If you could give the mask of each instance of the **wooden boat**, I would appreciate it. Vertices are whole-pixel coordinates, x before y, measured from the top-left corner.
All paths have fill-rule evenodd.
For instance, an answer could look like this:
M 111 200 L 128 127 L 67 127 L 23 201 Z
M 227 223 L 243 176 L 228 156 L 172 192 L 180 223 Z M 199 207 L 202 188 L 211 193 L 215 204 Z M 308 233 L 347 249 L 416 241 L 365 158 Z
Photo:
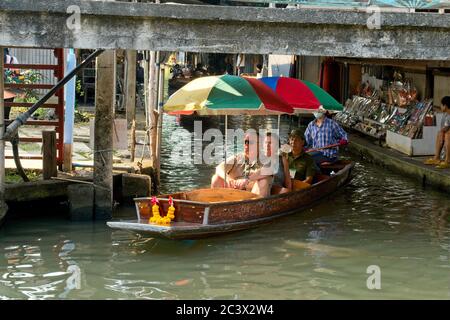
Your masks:
M 119 221 L 107 222 L 108 226 L 115 229 L 125 230 L 153 237 L 173 239 L 192 239 L 212 236 L 252 228 L 272 221 L 280 217 L 298 212 L 310 206 L 339 189 L 351 180 L 354 163 L 349 161 L 338 161 L 340 162 L 321 168 L 330 175 L 323 175 L 318 182 L 305 189 L 283 194 L 270 196 L 266 198 L 261 198 L 254 194 L 249 192 L 230 189 L 203 189 L 171 194 L 173 198 L 175 210 L 175 218 L 168 227 L 147 222 L 151 216 L 151 198 L 135 198 L 137 220 L 129 221 Z M 168 195 L 162 195 L 157 197 L 164 214 L 169 210 Z

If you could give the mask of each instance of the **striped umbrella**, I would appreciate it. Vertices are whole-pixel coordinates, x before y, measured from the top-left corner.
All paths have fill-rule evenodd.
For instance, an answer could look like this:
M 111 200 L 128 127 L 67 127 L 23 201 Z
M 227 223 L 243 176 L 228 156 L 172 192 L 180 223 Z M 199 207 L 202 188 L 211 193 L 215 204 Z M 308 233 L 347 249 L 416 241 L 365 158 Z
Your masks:
M 285 77 L 265 77 L 260 79 L 259 79 L 273 90 L 294 108 L 296 113 L 309 112 L 307 113 L 313 112 L 318 109 L 321 105 L 326 109 L 332 111 L 343 111 L 343 106 L 324 90 L 317 85 L 308 81 Z
M 200 115 L 264 115 L 288 113 L 293 113 L 293 108 L 265 84 L 257 79 L 241 77 L 230 75 L 222 75 L 220 76 L 212 76 L 197 78 L 187 84 L 170 96 L 164 106 L 164 111 L 170 114 L 191 114 L 195 112 Z
M 272 114 L 279 115 L 285 113 L 293 113 L 293 108 L 270 88 L 262 82 L 254 78 L 247 78 L 230 75 L 224 75 L 220 76 L 211 76 L 198 78 L 190 82 L 171 95 L 163 107 L 165 112 L 172 114 L 191 114 L 195 112 L 200 115 L 225 115 L 225 138 L 224 159 L 227 159 L 227 139 L 228 115 L 268 115 Z

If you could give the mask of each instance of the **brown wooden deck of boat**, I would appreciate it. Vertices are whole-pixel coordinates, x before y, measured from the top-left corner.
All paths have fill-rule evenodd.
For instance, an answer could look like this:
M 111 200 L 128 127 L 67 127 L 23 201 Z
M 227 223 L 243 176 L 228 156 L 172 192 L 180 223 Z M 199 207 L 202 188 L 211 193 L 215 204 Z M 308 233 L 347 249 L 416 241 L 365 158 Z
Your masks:
M 294 213 L 311 206 L 319 200 L 329 195 L 350 181 L 354 163 L 343 161 L 325 169 L 329 171 L 335 171 L 336 173 L 306 189 L 278 195 L 273 195 L 266 198 L 256 198 L 244 193 L 243 199 L 228 201 L 220 201 L 220 197 L 216 197 L 215 201 L 205 201 L 200 196 L 207 191 L 197 190 L 172 194 L 175 210 L 175 220 L 168 226 L 162 226 L 148 223 L 151 211 L 150 198 L 135 198 L 136 204 L 137 220 L 129 221 L 108 222 L 108 225 L 112 228 L 125 230 L 156 237 L 160 237 L 172 239 L 191 239 L 216 235 L 251 228 L 283 216 Z M 162 211 L 167 212 L 169 206 L 168 201 L 168 195 L 163 195 L 158 197 Z M 237 195 L 228 189 L 214 189 L 222 194 L 228 191 L 234 198 Z

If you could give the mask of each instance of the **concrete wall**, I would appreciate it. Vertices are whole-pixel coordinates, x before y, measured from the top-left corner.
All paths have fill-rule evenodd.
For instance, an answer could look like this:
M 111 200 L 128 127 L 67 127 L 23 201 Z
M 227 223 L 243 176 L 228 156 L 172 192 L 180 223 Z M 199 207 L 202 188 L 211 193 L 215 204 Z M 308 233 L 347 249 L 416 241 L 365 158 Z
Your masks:
M 363 11 L 353 11 L 317 9 L 293 9 L 181 5 L 72 0 L 69 4 L 80 10 L 79 24 L 67 13 L 68 5 L 67 1 L 36 0 L 32 1 L 2 0 L 0 4 L 0 43 L 5 46 L 100 48 L 110 49 L 114 48 L 147 50 L 267 54 L 293 54 L 309 56 L 371 57 L 376 58 L 450 60 L 450 15 L 443 14 L 436 18 L 436 14 L 418 13 L 382 13 L 381 18 L 381 29 L 370 29 L 366 26 L 371 15 Z
M 290 74 L 291 64 L 293 60 L 293 56 L 291 55 L 269 55 L 268 66 L 268 75 L 271 76 L 280 76 L 289 77 Z

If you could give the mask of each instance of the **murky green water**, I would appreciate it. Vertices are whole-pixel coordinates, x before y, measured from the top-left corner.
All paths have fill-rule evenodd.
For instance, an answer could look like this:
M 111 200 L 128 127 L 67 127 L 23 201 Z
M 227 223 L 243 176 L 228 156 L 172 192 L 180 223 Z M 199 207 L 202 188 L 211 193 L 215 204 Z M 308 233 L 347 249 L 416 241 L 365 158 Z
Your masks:
M 357 160 L 357 176 L 350 185 L 314 208 L 282 219 L 260 228 L 215 238 L 193 241 L 175 241 L 148 239 L 124 232 L 109 230 L 103 222 L 74 223 L 61 218 L 10 220 L 0 230 L 0 299 L 244 299 L 450 299 L 450 220 L 450 200 L 447 194 L 423 189 L 410 180 Z M 179 168 L 167 158 L 169 148 L 165 148 L 163 171 L 164 190 L 169 191 L 207 185 L 212 167 L 188 165 Z M 377 265 L 381 272 L 381 290 L 368 290 L 366 283 L 368 278 L 367 267 Z M 120 209 L 117 215 L 124 218 L 134 216 L 133 208 Z M 166 133 L 178 127 L 173 118 L 166 118 Z M 289 123 L 284 120 L 283 133 L 289 129 Z M 169 146 L 167 135 L 163 145 Z

